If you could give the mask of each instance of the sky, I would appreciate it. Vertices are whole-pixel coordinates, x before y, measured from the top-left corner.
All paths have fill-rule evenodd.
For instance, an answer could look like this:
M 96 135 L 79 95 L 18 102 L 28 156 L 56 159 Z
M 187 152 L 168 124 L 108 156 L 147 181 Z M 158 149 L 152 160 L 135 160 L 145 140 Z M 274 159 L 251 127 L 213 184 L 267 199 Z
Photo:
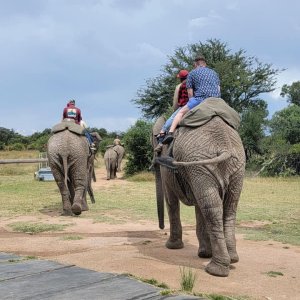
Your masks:
M 283 84 L 290 84 L 300 80 L 300 61 L 299 57 L 300 45 L 300 0 L 277 1 L 267 0 L 97 0 L 0 0 L 0 103 L 1 111 L 0 126 L 27 135 L 50 128 L 61 120 L 63 109 L 69 99 L 75 99 L 85 121 L 91 127 L 104 128 L 110 131 L 125 131 L 142 117 L 141 111 L 132 103 L 132 99 L 137 98 L 137 90 L 146 86 L 146 80 L 159 76 L 163 67 L 168 61 L 168 56 L 172 56 L 176 48 L 213 39 L 218 39 L 234 52 L 244 48 L 247 56 L 256 56 L 260 62 L 272 64 L 273 68 L 284 69 L 277 77 L 277 87 L 274 92 L 260 95 L 267 101 L 270 116 L 288 105 L 287 100 L 279 96 Z

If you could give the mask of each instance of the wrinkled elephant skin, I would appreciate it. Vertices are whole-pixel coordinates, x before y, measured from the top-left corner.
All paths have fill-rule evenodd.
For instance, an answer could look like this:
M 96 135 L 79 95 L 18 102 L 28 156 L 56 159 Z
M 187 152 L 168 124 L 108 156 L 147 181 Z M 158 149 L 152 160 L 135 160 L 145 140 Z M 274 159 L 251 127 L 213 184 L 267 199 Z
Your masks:
M 117 158 L 117 172 L 119 172 L 123 169 L 121 167 L 122 161 L 123 159 L 125 154 L 125 150 L 123 146 L 121 145 L 116 145 L 112 148 L 117 152 L 118 157 Z
M 156 170 L 161 173 L 163 191 L 156 195 L 162 195 L 157 201 L 165 200 L 168 212 L 170 227 L 170 236 L 166 244 L 167 248 L 178 249 L 183 247 L 182 234 L 182 227 L 180 219 L 180 199 L 185 205 L 195 206 L 196 222 L 196 232 L 199 242 L 198 257 L 212 257 L 206 268 L 207 273 L 217 276 L 228 276 L 230 263 L 236 263 L 239 259 L 236 249 L 235 230 L 236 211 L 242 187 L 245 165 L 245 157 L 242 142 L 237 132 L 218 117 L 215 117 L 201 127 L 194 128 L 180 127 L 175 134 L 173 146 L 173 154 L 177 168 L 176 171 L 160 165 Z M 164 120 L 159 118 L 153 128 L 152 145 L 156 146 L 157 142 L 154 137 L 162 126 Z M 167 156 L 167 150 L 165 145 L 161 157 Z
M 115 151 L 113 146 L 107 148 L 104 155 L 104 160 L 106 168 L 107 174 L 107 180 L 114 179 L 116 178 L 117 167 L 118 159 L 118 153 Z
M 63 215 L 73 215 L 71 214 L 79 215 L 83 211 L 88 210 L 88 206 L 86 200 L 86 194 L 88 186 L 89 177 L 92 172 L 89 168 L 94 165 L 91 159 L 91 155 L 86 137 L 81 135 L 78 135 L 67 130 L 65 130 L 54 134 L 50 137 L 47 148 L 49 163 L 62 197 L 63 209 Z

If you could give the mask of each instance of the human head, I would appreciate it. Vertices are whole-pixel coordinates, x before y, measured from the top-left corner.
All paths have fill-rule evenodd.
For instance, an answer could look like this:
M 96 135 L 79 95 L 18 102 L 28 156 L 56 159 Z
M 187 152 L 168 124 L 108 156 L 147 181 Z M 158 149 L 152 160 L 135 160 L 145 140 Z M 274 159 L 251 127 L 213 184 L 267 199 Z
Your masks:
M 181 81 L 185 80 L 187 77 L 189 73 L 187 70 L 179 70 L 181 71 L 177 74 L 177 78 L 180 78 Z
M 200 53 L 199 53 L 195 56 L 194 61 L 195 66 L 206 66 L 206 60 L 204 56 Z
M 74 105 L 75 105 L 75 101 L 76 100 L 72 99 L 70 101 L 69 99 L 69 104 Z

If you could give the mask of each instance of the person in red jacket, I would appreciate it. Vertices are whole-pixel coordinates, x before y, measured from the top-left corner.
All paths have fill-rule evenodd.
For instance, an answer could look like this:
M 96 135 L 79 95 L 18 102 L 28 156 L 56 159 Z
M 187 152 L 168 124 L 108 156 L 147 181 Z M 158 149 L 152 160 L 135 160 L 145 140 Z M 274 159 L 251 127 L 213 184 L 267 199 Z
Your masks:
M 63 120 L 66 119 L 70 119 L 74 120 L 76 124 L 81 125 L 84 129 L 84 133 L 89 143 L 90 147 L 92 151 L 96 151 L 95 145 L 93 139 L 93 138 L 87 129 L 84 122 L 82 121 L 81 110 L 75 106 L 75 100 L 73 99 L 68 102 L 67 107 L 64 108 L 63 113 Z
M 186 85 L 186 80 L 189 73 L 187 70 L 180 70 L 180 71 L 176 77 L 180 79 L 180 84 L 177 85 L 175 89 L 173 100 L 173 106 L 174 112 L 170 117 L 165 123 L 160 132 L 158 136 L 157 135 L 158 144 L 153 151 L 158 152 L 158 153 L 162 151 L 163 144 L 162 142 L 164 139 L 166 134 L 169 130 L 175 117 L 181 109 L 185 106 L 189 99 L 187 90 Z
M 75 100 L 71 99 L 73 100 L 70 100 L 65 108 L 64 107 L 63 114 L 63 119 L 74 119 L 76 124 L 80 124 L 80 122 L 82 119 L 81 114 L 81 110 L 75 106 Z

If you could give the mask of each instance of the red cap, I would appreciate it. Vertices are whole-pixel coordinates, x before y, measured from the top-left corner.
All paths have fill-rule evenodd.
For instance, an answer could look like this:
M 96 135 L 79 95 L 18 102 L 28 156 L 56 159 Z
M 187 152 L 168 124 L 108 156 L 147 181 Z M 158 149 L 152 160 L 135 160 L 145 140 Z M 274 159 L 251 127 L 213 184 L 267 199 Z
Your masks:
M 178 73 L 177 78 L 182 78 L 180 79 L 187 77 L 189 73 L 187 70 L 182 70 Z

